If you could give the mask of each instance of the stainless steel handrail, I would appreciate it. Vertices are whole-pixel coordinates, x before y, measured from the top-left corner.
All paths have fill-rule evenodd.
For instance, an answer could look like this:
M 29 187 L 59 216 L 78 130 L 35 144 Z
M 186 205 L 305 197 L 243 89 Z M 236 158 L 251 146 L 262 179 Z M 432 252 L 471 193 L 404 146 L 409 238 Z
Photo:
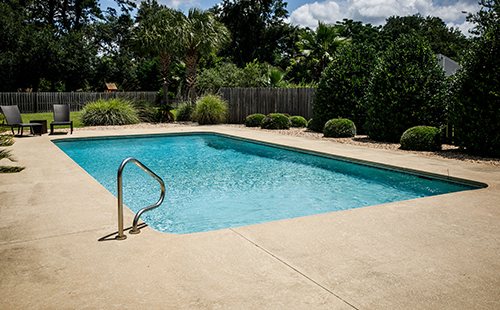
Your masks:
M 132 234 L 137 234 L 141 232 L 137 227 L 137 223 L 139 219 L 143 212 L 148 211 L 157 207 L 163 202 L 165 194 L 165 186 L 163 180 L 148 168 L 136 159 L 131 157 L 129 157 L 122 161 L 118 169 L 117 177 L 118 195 L 118 235 L 115 239 L 119 240 L 123 240 L 128 237 L 123 233 L 123 204 L 122 181 L 122 173 L 124 168 L 127 163 L 131 161 L 139 167 L 150 175 L 160 183 L 161 189 L 161 194 L 160 198 L 156 204 L 146 207 L 138 211 L 134 218 L 133 223 L 133 229 L 129 232 Z

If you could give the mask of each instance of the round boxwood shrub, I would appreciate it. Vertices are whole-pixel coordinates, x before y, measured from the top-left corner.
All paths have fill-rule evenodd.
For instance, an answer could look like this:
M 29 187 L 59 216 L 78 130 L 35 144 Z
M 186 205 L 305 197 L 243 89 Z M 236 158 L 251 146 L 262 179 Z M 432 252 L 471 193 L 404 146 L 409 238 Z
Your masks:
M 290 120 L 286 115 L 277 113 L 272 113 L 268 115 L 267 115 L 265 119 L 262 121 L 261 128 L 264 129 L 289 129 L 291 125 Z
M 308 122 L 307 121 L 304 117 L 300 116 L 291 116 L 290 119 L 291 127 L 296 127 L 298 128 L 307 127 Z
M 261 114 L 251 114 L 250 116 L 249 114 L 245 120 L 245 126 L 250 127 L 260 127 L 262 123 L 262 122 L 266 117 L 265 115 Z
M 435 127 L 427 126 L 417 126 L 409 129 L 405 131 L 401 137 L 400 141 L 401 145 L 401 149 L 407 150 L 418 151 L 436 151 L 441 149 L 441 133 L 439 129 Z
M 137 112 L 131 101 L 118 98 L 108 100 L 97 100 L 86 105 L 81 112 L 80 116 L 83 125 L 86 126 L 122 125 L 135 124 L 140 122 Z
M 341 138 L 345 138 L 352 137 L 356 136 L 356 127 L 354 123 L 350 120 L 346 119 L 332 119 L 327 121 L 324 127 L 323 133 L 325 137 Z
M 220 96 L 210 94 L 200 98 L 196 103 L 195 109 L 192 115 L 192 118 L 201 125 L 210 124 L 218 124 L 223 123 L 226 121 L 229 114 L 229 109 L 227 104 Z

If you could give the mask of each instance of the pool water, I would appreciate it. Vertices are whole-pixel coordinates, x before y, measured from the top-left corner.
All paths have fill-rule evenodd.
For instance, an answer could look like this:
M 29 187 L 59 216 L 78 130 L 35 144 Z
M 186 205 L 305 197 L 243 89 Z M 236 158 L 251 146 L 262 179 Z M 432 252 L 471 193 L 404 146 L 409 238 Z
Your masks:
M 117 169 L 124 158 L 135 157 L 164 180 L 166 189 L 165 199 L 161 206 L 142 215 L 141 219 L 154 229 L 163 232 L 180 234 L 209 231 L 363 207 L 472 189 L 476 187 L 373 167 L 224 136 L 216 134 L 187 134 L 183 135 L 163 135 L 110 138 L 72 139 L 57 140 L 53 142 L 109 191 L 117 197 Z M 160 197 L 160 184 L 134 164 L 128 164 L 123 171 L 123 203 L 135 213 L 144 207 L 154 204 Z

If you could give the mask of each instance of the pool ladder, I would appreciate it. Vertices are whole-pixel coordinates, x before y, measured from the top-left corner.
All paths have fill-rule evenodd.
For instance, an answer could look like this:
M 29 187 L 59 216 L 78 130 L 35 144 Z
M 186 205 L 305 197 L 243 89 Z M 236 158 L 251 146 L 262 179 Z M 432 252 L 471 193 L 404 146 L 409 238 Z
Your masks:
M 156 204 L 152 205 L 144 208 L 138 211 L 134 218 L 133 223 L 133 227 L 130 233 L 133 234 L 137 234 L 141 232 L 137 227 L 137 223 L 141 215 L 145 212 L 153 209 L 159 206 L 163 202 L 165 194 L 165 186 L 163 180 L 148 168 L 136 159 L 131 157 L 124 159 L 120 165 L 118 169 L 117 177 L 118 189 L 118 236 L 115 237 L 115 239 L 120 240 L 124 240 L 128 237 L 123 233 L 123 204 L 122 181 L 122 173 L 124 168 L 127 163 L 131 161 L 144 171 L 147 173 L 160 183 L 161 189 L 161 194 L 160 198 Z

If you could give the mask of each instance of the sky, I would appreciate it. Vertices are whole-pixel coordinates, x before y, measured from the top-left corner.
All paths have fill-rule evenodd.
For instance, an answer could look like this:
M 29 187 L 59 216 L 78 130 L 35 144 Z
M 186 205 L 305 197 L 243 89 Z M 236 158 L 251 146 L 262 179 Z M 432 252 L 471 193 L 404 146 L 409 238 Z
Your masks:
M 460 29 L 464 35 L 469 36 L 468 30 L 473 26 L 465 21 L 466 14 L 461 12 L 476 13 L 480 8 L 477 0 L 327 0 L 323 1 L 299 0 L 283 0 L 288 3 L 287 8 L 289 15 L 288 22 L 294 25 L 305 27 L 316 28 L 319 20 L 325 23 L 333 24 L 337 21 L 341 21 L 345 18 L 363 22 L 365 24 L 372 24 L 373 26 L 384 25 L 387 18 L 391 16 L 406 16 L 418 13 L 425 17 L 429 15 L 439 17 L 450 27 Z M 223 1 L 217 0 L 157 0 L 158 2 L 167 6 L 185 11 L 193 7 L 198 7 L 204 9 L 208 9 Z M 113 0 L 101 0 L 101 8 L 117 7 Z M 140 4 L 139 0 L 133 0 Z

